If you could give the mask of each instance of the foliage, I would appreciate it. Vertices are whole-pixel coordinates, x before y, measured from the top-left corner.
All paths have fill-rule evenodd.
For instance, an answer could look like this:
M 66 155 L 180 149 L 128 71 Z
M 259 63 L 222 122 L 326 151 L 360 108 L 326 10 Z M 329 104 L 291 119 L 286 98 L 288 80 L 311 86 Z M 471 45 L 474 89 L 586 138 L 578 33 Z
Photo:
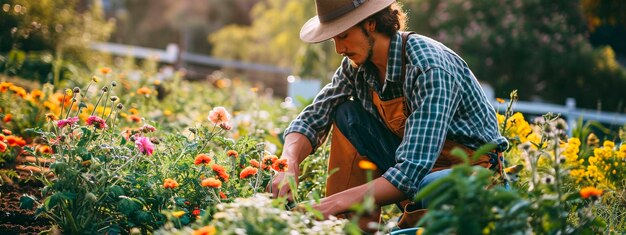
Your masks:
M 340 56 L 333 56 L 334 51 L 330 42 L 313 45 L 307 45 L 294 37 L 299 34 L 300 27 L 310 18 L 314 16 L 314 1 L 308 1 L 270 0 L 257 3 L 251 13 L 252 25 L 248 26 L 232 25 L 224 27 L 210 36 L 210 41 L 214 45 L 213 54 L 219 57 L 261 63 L 267 63 L 279 66 L 290 67 L 296 66 L 296 73 L 305 78 L 313 77 L 327 79 L 339 63 Z M 255 45 L 265 45 L 260 47 Z
M 542 99 L 554 103 L 565 103 L 566 97 L 575 97 L 579 107 L 616 111 L 621 111 L 619 104 L 624 102 L 618 87 L 626 87 L 626 72 L 616 61 L 612 48 L 592 48 L 587 41 L 584 22 L 578 1 L 570 1 L 508 0 L 504 1 L 488 0 L 462 1 L 457 0 L 445 1 L 424 0 L 405 3 L 413 13 L 408 21 L 411 29 L 440 41 L 460 54 L 470 66 L 477 77 L 493 86 L 498 97 L 504 97 L 507 91 L 518 89 L 522 100 Z M 594 92 L 586 88 L 595 87 Z

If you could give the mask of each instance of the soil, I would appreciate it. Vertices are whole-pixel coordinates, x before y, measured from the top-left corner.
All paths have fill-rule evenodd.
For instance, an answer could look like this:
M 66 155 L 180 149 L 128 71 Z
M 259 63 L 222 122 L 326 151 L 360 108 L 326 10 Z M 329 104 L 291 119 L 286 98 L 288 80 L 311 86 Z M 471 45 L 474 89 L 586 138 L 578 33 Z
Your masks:
M 42 231 L 50 229 L 50 222 L 44 218 L 35 218 L 35 213 L 36 205 L 32 208 L 20 209 L 20 197 L 25 194 L 33 196 L 40 200 L 41 196 L 40 189 L 43 185 L 39 182 L 36 182 L 31 180 L 31 181 L 19 183 L 0 185 L 0 234 L 4 235 L 21 234 L 37 234 Z

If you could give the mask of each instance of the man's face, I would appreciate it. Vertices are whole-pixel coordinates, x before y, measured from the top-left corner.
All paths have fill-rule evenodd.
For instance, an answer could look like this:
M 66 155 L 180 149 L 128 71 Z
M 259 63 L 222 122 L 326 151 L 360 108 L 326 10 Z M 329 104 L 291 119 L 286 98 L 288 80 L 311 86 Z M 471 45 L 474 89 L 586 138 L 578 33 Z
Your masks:
M 332 38 L 335 45 L 336 53 L 346 56 L 351 60 L 353 66 L 356 67 L 363 65 L 365 62 L 371 58 L 373 51 L 373 47 L 374 41 L 371 35 L 366 35 L 367 31 L 359 25 L 357 25 Z

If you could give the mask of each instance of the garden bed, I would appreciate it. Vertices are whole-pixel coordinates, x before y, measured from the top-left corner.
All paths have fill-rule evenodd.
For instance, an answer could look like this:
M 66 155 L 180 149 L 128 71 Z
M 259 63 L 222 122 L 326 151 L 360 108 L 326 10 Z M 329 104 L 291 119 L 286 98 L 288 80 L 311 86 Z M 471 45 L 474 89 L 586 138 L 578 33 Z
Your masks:
M 10 185 L 6 184 L 0 186 L 0 206 L 2 210 L 0 213 L 0 234 L 37 234 L 42 231 L 49 229 L 49 221 L 44 218 L 35 218 L 35 207 L 24 209 L 20 208 L 20 198 L 23 195 L 41 196 L 39 189 L 43 186 L 40 182 L 32 181 L 28 182 L 22 182 L 18 184 Z

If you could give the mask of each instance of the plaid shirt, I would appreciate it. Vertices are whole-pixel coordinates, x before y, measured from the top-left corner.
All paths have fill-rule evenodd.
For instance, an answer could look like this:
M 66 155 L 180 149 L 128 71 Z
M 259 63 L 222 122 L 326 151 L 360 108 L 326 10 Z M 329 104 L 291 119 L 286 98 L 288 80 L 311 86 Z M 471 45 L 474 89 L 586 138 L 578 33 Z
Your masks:
M 425 36 L 412 34 L 407 41 L 406 52 L 407 57 L 405 78 L 401 78 L 402 58 L 402 38 L 399 32 L 391 39 L 389 50 L 385 83 L 379 85 L 377 71 L 372 64 L 365 64 L 356 69 L 351 66 L 348 58 L 344 58 L 341 65 L 332 77 L 332 82 L 326 85 L 316 97 L 312 104 L 306 107 L 285 131 L 285 135 L 295 131 L 308 137 L 314 149 L 323 142 L 333 121 L 333 110 L 340 104 L 349 99 L 358 100 L 369 113 L 382 120 L 373 104 L 370 89 L 374 89 L 383 101 L 405 96 L 410 114 L 406 121 L 403 139 L 395 154 L 396 165 L 385 172 L 382 176 L 411 198 L 417 193 L 419 182 L 429 173 L 441 150 L 446 138 L 475 149 L 487 143 L 495 143 L 500 151 L 506 150 L 508 143 L 499 133 L 494 109 L 487 99 L 477 80 L 464 61 L 454 52 L 442 44 Z

